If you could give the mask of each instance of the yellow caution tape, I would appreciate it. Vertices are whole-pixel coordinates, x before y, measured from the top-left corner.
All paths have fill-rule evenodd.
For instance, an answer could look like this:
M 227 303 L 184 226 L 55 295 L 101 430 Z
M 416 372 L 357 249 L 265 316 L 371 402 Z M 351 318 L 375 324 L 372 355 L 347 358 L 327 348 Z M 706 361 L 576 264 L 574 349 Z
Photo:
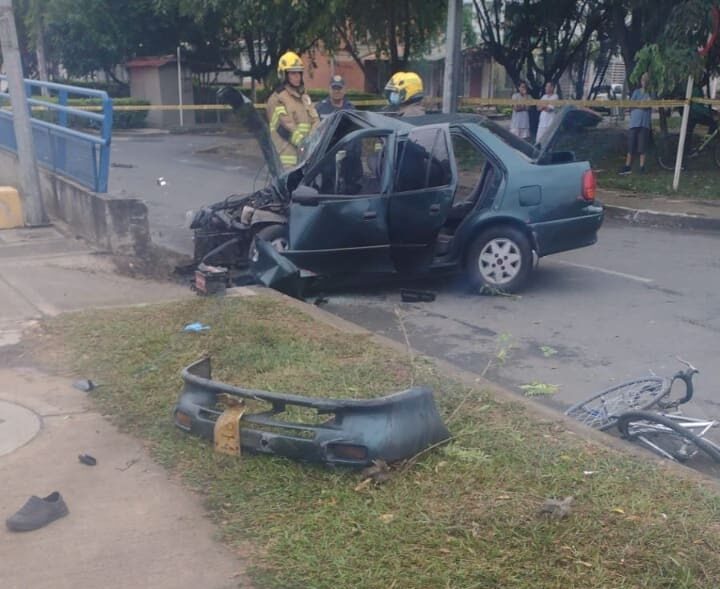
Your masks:
M 571 105 L 584 107 L 609 109 L 616 108 L 675 108 L 684 106 L 691 103 L 695 103 L 720 107 L 720 100 L 714 99 L 694 98 L 690 100 L 655 100 L 641 101 L 621 100 L 555 100 L 551 101 L 535 99 L 530 99 L 519 101 L 508 98 L 460 98 L 459 106 L 493 107 L 502 106 L 508 107 L 520 104 L 531 106 L 542 105 L 564 106 Z M 218 104 L 192 105 L 121 105 L 113 106 L 113 110 L 118 112 L 127 111 L 226 111 L 231 110 L 230 105 Z M 361 100 L 352 102 L 357 106 L 387 106 L 387 102 L 383 100 Z M 74 110 L 102 112 L 102 106 L 78 106 L 70 105 Z M 51 107 L 37 106 L 32 106 L 32 111 L 43 111 L 52 110 Z M 431 104 L 439 104 L 442 100 L 435 98 L 424 101 Z M 261 110 L 267 108 L 265 103 L 256 103 L 254 107 Z

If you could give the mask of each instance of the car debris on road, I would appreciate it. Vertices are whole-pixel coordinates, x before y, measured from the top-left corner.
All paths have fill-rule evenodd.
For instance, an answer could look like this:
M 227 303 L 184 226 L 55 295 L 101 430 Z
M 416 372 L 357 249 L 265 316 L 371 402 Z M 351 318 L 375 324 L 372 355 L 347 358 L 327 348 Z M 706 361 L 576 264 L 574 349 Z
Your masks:
M 366 467 L 380 460 L 389 463 L 412 458 L 423 450 L 451 437 L 435 405 L 433 393 L 427 388 L 416 387 L 383 397 L 370 399 L 341 399 L 317 398 L 241 388 L 211 379 L 211 359 L 205 358 L 182 370 L 184 387 L 173 413 L 174 424 L 182 430 L 222 444 L 225 451 L 237 439 L 238 452 L 275 455 L 302 461 L 353 467 Z M 302 422 L 292 415 L 299 408 L 315 410 L 318 418 L 309 423 Z M 217 406 L 227 396 L 235 400 L 228 409 L 234 413 L 229 417 Z M 221 419 L 224 424 L 223 440 L 215 440 L 216 426 Z M 252 404 L 261 404 L 258 411 Z

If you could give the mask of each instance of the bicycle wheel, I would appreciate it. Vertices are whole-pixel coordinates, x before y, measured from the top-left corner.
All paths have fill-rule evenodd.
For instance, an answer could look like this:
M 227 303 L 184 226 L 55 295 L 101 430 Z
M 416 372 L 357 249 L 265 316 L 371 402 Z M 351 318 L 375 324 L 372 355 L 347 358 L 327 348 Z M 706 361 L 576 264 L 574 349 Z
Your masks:
M 605 390 L 582 402 L 575 404 L 565 411 L 566 414 L 591 427 L 602 430 L 608 429 L 614 426 L 619 416 L 629 411 L 647 409 L 656 403 L 670 392 L 670 380 L 659 377 L 647 377 L 626 382 Z
M 660 167 L 666 170 L 673 171 L 675 168 L 675 164 L 679 140 L 679 136 L 675 134 L 659 135 L 656 145 L 656 154 L 658 163 Z
M 619 416 L 617 423 L 618 429 L 623 437 L 632 441 L 638 441 L 662 457 L 682 462 L 688 461 L 701 453 L 710 458 L 715 462 L 720 463 L 720 451 L 710 443 L 665 415 L 646 411 L 632 411 Z

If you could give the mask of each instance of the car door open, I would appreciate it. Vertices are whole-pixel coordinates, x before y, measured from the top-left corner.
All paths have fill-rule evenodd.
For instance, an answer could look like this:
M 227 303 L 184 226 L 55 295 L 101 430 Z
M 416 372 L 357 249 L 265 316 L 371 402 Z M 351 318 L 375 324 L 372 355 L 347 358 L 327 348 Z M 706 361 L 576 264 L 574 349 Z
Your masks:
M 396 264 L 400 268 L 431 261 L 435 241 L 446 220 L 452 202 L 456 184 L 456 169 L 449 150 L 449 130 L 447 125 L 434 125 L 415 129 L 409 132 L 406 138 L 399 140 L 393 191 L 390 198 L 389 227 L 392 254 Z
M 342 139 L 308 172 L 300 185 L 293 192 L 289 214 L 289 250 L 282 253 L 300 268 L 319 273 L 334 272 L 382 272 L 392 270 L 388 224 L 388 196 L 394 149 L 394 131 L 385 129 L 363 129 L 352 133 Z

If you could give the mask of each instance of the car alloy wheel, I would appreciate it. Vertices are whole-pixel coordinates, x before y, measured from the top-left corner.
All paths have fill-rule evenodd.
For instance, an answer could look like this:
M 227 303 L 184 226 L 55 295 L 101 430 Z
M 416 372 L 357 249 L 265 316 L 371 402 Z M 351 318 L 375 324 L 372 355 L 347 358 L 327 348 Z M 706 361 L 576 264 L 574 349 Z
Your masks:
M 514 227 L 504 226 L 498 226 L 486 230 L 473 242 L 468 251 L 466 266 L 469 278 L 473 285 L 481 291 L 515 292 L 521 289 L 532 271 L 533 263 L 533 252 L 526 235 Z
M 522 256 L 517 245 L 508 238 L 495 238 L 488 242 L 482 250 L 478 259 L 479 270 L 485 281 L 491 285 L 500 286 L 506 285 L 514 279 L 522 269 Z

